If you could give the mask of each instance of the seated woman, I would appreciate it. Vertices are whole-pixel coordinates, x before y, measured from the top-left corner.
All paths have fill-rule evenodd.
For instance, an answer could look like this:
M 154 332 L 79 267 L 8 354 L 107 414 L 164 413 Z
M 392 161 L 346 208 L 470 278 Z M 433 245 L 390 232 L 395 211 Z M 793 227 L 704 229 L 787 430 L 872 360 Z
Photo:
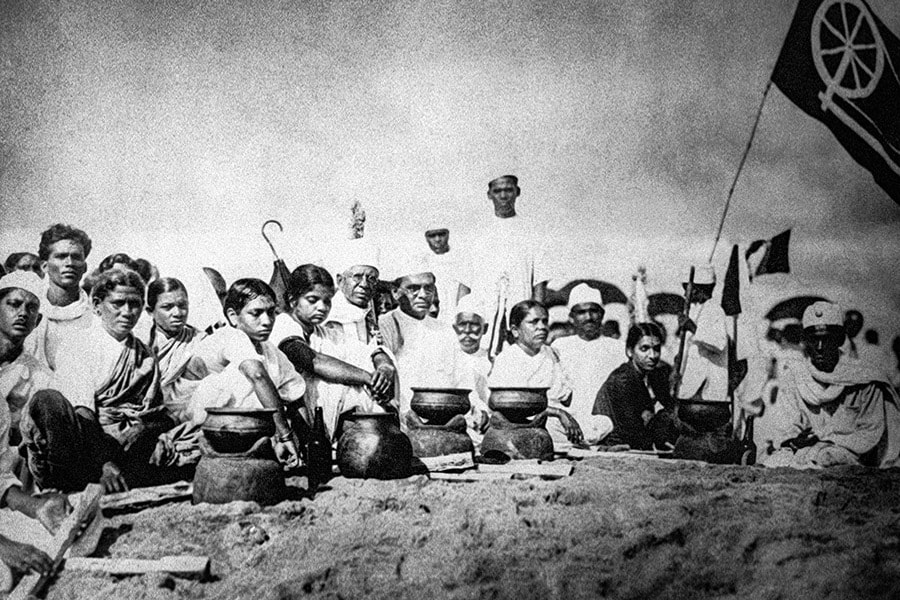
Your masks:
M 614 370 L 598 392 L 592 413 L 609 416 L 613 424 L 613 431 L 605 438 L 604 443 L 609 445 L 626 444 L 633 449 L 652 450 L 653 440 L 648 425 L 654 414 L 656 401 L 667 408 L 673 404 L 669 391 L 670 366 L 660 362 L 663 333 L 657 323 L 638 323 L 631 326 L 626 338 L 626 355 L 628 360 Z
M 160 386 L 162 390 L 164 404 L 175 421 L 180 423 L 188 420 L 185 413 L 186 405 L 202 377 L 187 370 L 194 349 L 199 341 L 206 337 L 205 333 L 199 331 L 187 323 L 189 312 L 188 292 L 182 282 L 174 278 L 155 279 L 147 288 L 147 303 L 146 310 L 152 320 L 148 344 L 156 355 L 160 373 Z
M 113 269 L 100 275 L 93 286 L 91 300 L 97 318 L 91 327 L 64 340 L 60 346 L 52 389 L 37 392 L 25 407 L 22 418 L 23 443 L 27 449 L 29 469 L 39 487 L 70 491 L 82 490 L 87 483 L 100 481 L 107 492 L 123 491 L 130 485 L 155 484 L 162 475 L 148 463 L 158 436 L 175 425 L 163 406 L 156 358 L 146 345 L 131 333 L 143 309 L 144 283 L 138 274 L 129 270 Z
M 324 268 L 307 263 L 292 271 L 287 284 L 286 299 L 290 312 L 279 314 L 276 318 L 271 339 L 288 357 L 306 381 L 306 423 L 311 425 L 316 406 L 322 406 L 327 434 L 333 438 L 341 414 L 356 409 L 362 412 L 383 412 L 383 408 L 373 399 L 369 391 L 380 389 L 374 374 L 345 362 L 348 353 L 370 353 L 371 349 L 359 342 L 352 347 L 333 343 L 322 325 L 331 310 L 331 300 L 336 291 L 332 277 Z
M 305 392 L 304 381 L 287 358 L 269 339 L 275 319 L 276 297 L 270 286 L 259 279 L 247 278 L 235 281 L 227 291 L 223 308 L 229 327 L 222 327 L 198 343 L 189 367 L 193 373 L 205 368 L 210 374 L 199 383 L 188 405 L 187 414 L 194 424 L 201 425 L 206 417 L 206 409 L 212 407 L 265 408 L 276 409 L 274 419 L 276 430 L 274 446 L 276 454 L 283 463 L 293 467 L 299 462 L 298 442 L 285 415 L 286 406 L 299 401 Z
M 547 310 L 541 303 L 533 300 L 518 302 L 510 311 L 509 320 L 510 332 L 513 342 L 496 357 L 488 381 L 489 387 L 548 387 L 548 416 L 558 419 L 559 427 L 548 421 L 548 430 L 556 443 L 568 440 L 575 444 L 595 443 L 610 430 L 608 417 L 594 418 L 589 422 L 579 424 L 563 407 L 571 403 L 572 389 L 553 349 L 545 344 L 549 330 Z M 588 435 L 584 435 L 582 425 L 588 430 Z

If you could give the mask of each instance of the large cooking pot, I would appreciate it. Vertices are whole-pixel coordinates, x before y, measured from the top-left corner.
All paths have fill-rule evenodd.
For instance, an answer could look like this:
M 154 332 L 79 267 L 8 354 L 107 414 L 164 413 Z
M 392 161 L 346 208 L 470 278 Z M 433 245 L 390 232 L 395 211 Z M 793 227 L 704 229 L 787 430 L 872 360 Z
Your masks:
M 548 404 L 547 395 L 548 387 L 533 388 L 519 387 L 490 387 L 491 392 L 489 398 L 489 408 L 502 414 L 510 421 L 516 423 L 522 423 L 545 410 Z
M 343 416 L 343 427 L 337 448 L 337 463 L 343 476 L 353 478 L 395 479 L 409 476 L 412 457 L 412 448 L 409 438 L 400 430 L 398 416 L 393 413 L 354 413 Z
M 713 432 L 731 422 L 731 403 L 726 401 L 713 401 L 698 399 L 678 399 L 677 404 L 677 418 L 698 432 Z
M 413 395 L 411 401 L 411 409 L 418 415 L 427 420 L 429 424 L 444 425 L 457 414 L 466 414 L 470 409 L 470 403 L 468 397 L 471 390 L 452 388 L 430 388 L 412 387 Z
M 273 436 L 275 432 L 275 427 L 273 417 L 276 409 L 220 408 L 208 408 L 206 418 L 201 427 L 205 438 L 214 451 L 226 454 L 243 453 L 249 451 L 260 438 Z

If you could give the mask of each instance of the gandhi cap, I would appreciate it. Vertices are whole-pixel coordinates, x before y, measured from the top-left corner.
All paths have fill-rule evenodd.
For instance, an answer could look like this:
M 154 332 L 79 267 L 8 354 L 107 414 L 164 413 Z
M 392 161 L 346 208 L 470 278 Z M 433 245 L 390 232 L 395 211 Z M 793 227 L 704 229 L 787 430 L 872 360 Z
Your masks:
M 843 310 L 836 304 L 825 301 L 817 301 L 806 308 L 803 314 L 802 325 L 804 329 L 819 326 L 843 326 Z
M 593 303 L 603 307 L 603 299 L 600 291 L 584 283 L 574 286 L 569 295 L 568 306 L 570 309 L 579 304 Z
M 45 292 L 45 285 L 38 275 L 31 271 L 24 271 L 16 270 L 0 278 L 0 291 L 11 288 L 18 288 L 30 292 L 40 300 Z
M 486 311 L 484 307 L 484 304 L 478 301 L 473 294 L 468 294 L 460 299 L 456 308 L 456 314 L 467 313 L 471 313 L 480 316 L 482 320 L 486 320 Z

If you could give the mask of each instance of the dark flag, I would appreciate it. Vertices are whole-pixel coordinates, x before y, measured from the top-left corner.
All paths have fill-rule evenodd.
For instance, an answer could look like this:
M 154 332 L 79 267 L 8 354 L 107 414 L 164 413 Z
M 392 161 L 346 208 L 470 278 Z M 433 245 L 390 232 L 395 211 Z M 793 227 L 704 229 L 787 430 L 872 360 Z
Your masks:
M 725 275 L 722 292 L 721 306 L 726 316 L 732 316 L 740 314 L 742 310 L 740 299 L 739 266 L 739 250 L 738 245 L 733 245 L 728 267 Z
M 269 283 L 276 295 L 277 301 L 277 311 L 281 313 L 290 313 L 290 308 L 287 303 L 286 296 L 290 275 L 290 271 L 283 260 L 279 258 L 273 262 L 273 271 Z
M 854 159 L 871 172 L 875 180 L 893 200 L 900 203 L 900 41 L 874 14 L 864 0 L 800 0 L 771 79 L 786 96 L 806 113 L 824 123 Z
M 764 247 L 764 255 L 754 270 L 750 271 L 750 280 L 755 276 L 771 273 L 790 273 L 789 248 L 791 230 L 789 229 L 768 240 L 757 240 L 751 243 L 745 253 L 746 260 Z

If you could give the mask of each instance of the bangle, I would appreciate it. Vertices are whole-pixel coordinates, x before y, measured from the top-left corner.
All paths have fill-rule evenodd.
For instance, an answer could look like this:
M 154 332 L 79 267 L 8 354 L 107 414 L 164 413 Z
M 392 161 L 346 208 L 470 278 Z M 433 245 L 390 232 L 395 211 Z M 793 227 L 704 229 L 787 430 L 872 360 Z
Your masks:
M 276 441 L 280 443 L 284 443 L 292 440 L 292 432 L 288 432 L 288 433 L 281 435 L 276 435 L 275 437 Z

